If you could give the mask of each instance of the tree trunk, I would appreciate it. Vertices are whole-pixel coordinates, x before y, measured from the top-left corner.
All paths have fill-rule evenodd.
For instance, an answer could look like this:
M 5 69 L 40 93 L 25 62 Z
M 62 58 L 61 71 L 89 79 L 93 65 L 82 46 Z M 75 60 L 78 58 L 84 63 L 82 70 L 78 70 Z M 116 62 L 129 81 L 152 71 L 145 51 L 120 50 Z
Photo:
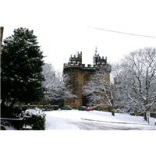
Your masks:
M 112 116 L 115 116 L 115 113 L 113 109 L 112 114 Z
M 112 107 L 112 116 L 115 116 L 115 110 L 114 105 L 114 101 L 115 100 L 111 99 Z
M 144 120 L 147 121 L 147 116 L 145 111 L 143 115 L 144 115 Z

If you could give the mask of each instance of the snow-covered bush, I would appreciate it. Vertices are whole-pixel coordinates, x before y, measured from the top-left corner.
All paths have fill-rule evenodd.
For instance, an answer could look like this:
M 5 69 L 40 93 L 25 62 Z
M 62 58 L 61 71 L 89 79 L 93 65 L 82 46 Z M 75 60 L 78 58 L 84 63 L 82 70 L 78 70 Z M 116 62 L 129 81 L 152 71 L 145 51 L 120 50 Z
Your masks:
M 45 128 L 45 116 L 46 116 L 44 112 L 41 110 L 37 108 L 33 109 L 28 109 L 23 112 L 22 111 L 22 115 L 24 119 L 24 124 L 23 129 L 27 129 L 38 130 L 44 130 Z
M 30 109 L 24 110 L 26 111 L 22 113 L 23 117 L 30 117 L 34 115 L 37 116 L 41 116 L 42 118 L 45 117 L 45 113 L 40 109 L 38 108 L 34 108 L 36 109 Z

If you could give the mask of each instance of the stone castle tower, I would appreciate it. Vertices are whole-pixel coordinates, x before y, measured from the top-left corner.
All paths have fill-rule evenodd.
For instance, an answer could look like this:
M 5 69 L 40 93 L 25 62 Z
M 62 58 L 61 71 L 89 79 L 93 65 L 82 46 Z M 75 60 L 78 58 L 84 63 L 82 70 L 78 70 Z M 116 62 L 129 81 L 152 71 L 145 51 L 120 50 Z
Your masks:
M 68 75 L 70 79 L 69 80 L 68 84 L 72 90 L 74 95 L 78 96 L 77 97 L 69 100 L 66 99 L 64 102 L 64 105 L 68 105 L 72 107 L 73 108 L 78 108 L 82 105 L 86 105 L 88 101 L 87 102 L 87 98 L 83 95 L 82 91 L 82 87 L 89 81 L 90 77 L 94 75 L 97 69 L 98 70 L 101 66 L 105 66 L 108 69 L 105 77 L 108 82 L 110 82 L 110 77 L 111 67 L 107 62 L 107 58 L 101 57 L 97 53 L 97 48 L 93 57 L 93 65 L 89 64 L 87 66 L 84 64 L 82 64 L 82 52 L 78 52 L 78 54 L 70 57 L 69 62 L 64 64 L 63 73 Z

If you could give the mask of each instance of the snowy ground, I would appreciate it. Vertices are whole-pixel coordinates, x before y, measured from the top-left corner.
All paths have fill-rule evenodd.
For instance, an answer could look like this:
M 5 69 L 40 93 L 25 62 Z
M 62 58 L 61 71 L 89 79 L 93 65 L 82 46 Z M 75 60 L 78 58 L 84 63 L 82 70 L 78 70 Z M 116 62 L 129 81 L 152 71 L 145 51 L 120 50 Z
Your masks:
M 45 112 L 46 114 L 46 130 L 156 130 L 155 120 L 154 118 L 150 118 L 150 122 L 149 126 L 148 123 L 143 120 L 143 117 L 139 117 L 131 116 L 127 114 L 122 114 L 118 113 L 117 112 L 115 116 L 110 115 L 112 114 L 108 112 L 92 111 L 88 111 L 70 110 L 59 110 L 55 111 L 49 111 Z

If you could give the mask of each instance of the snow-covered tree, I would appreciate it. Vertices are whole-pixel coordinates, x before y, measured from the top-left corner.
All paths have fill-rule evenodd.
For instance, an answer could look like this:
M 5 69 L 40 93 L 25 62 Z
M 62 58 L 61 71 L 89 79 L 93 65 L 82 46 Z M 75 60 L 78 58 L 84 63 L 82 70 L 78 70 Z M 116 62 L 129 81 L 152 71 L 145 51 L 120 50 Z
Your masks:
M 19 28 L 14 30 L 13 35 L 5 39 L 4 42 L 3 48 L 1 52 L 1 70 L 2 68 L 1 77 L 1 82 L 2 92 L 1 97 L 2 101 L 2 105 L 9 102 L 11 107 L 17 101 L 24 102 L 26 103 L 39 100 L 43 95 L 42 81 L 44 80 L 42 73 L 43 59 L 42 51 L 41 51 L 39 46 L 38 45 L 37 38 L 33 33 L 33 31 L 25 28 Z
M 104 66 L 100 68 L 100 69 L 96 71 L 95 75 L 92 76 L 88 82 L 83 88 L 83 94 L 88 97 L 89 101 L 94 103 L 97 106 L 102 106 L 100 105 L 106 106 L 110 106 L 112 109 L 112 115 L 114 115 L 114 106 L 112 92 L 111 85 L 109 79 L 108 74 L 110 71 L 110 65 L 108 66 Z
M 137 114 L 146 112 L 152 106 L 156 103 L 156 48 L 145 48 L 131 53 L 127 56 L 125 58 L 119 65 L 115 66 L 113 71 L 115 78 L 118 83 L 115 83 L 116 90 L 118 94 L 115 99 L 115 103 L 117 98 L 120 105 L 120 102 L 124 107 L 125 108 L 126 107 L 129 112 Z
M 45 89 L 45 99 L 47 102 L 61 100 L 69 98 L 72 98 L 74 96 L 68 88 L 67 90 L 66 82 L 68 81 L 68 77 L 67 75 L 63 75 L 63 76 L 57 73 L 54 69 L 51 64 L 45 64 L 43 67 L 43 74 L 45 78 L 45 82 L 44 80 L 43 85 Z

